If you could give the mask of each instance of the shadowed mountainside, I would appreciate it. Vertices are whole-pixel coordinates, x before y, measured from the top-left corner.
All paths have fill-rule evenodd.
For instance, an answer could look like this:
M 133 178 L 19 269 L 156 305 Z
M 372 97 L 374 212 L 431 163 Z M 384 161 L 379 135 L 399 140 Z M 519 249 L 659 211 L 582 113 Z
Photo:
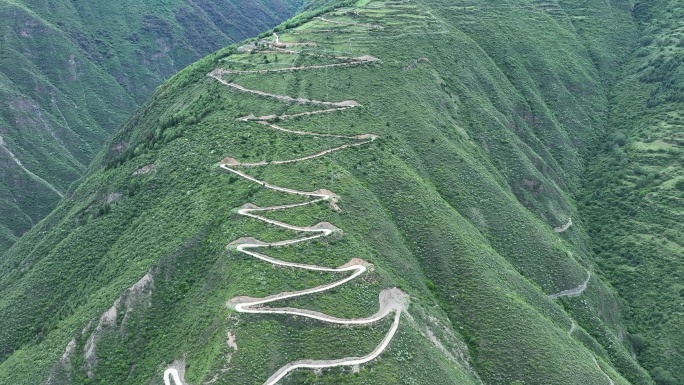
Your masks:
M 72 182 L 82 176 L 110 133 L 164 80 L 203 56 L 231 43 L 253 36 L 291 16 L 300 5 L 300 1 L 265 0 L 261 1 L 226 0 L 216 1 L 79 1 L 17 1 L 1 0 L 0 5 L 0 80 L 0 203 L 3 208 L 0 214 L 0 251 L 7 249 L 17 238 L 51 211 Z
M 681 72 L 684 61 L 684 6 L 674 1 L 638 3 L 634 10 L 635 19 L 639 23 L 640 35 L 638 47 L 629 63 L 624 68 L 611 96 L 610 129 L 597 147 L 598 156 L 591 160 L 588 180 L 584 191 L 582 213 L 586 219 L 601 271 L 612 283 L 626 302 L 629 316 L 629 337 L 639 360 L 651 372 L 658 385 L 671 385 L 684 383 L 684 294 L 684 115 L 684 77 Z

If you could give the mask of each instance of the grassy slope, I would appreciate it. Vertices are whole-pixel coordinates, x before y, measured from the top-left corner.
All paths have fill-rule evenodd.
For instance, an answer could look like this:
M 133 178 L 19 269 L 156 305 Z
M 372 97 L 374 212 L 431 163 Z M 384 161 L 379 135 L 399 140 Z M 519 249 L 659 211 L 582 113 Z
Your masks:
M 307 50 L 325 55 L 374 55 L 383 63 L 344 68 L 255 75 L 226 75 L 224 79 L 267 92 L 330 101 L 356 99 L 363 107 L 283 122 L 287 128 L 349 134 L 372 132 L 381 136 L 374 144 L 291 165 L 249 169 L 249 173 L 274 184 L 304 190 L 329 189 L 341 196 L 339 214 L 322 205 L 273 214 L 275 218 L 302 226 L 328 220 L 346 232 L 342 238 L 268 251 L 279 258 L 335 266 L 357 256 L 375 264 L 374 272 L 335 291 L 289 303 L 344 317 L 366 316 L 376 308 L 379 290 L 397 285 L 411 295 L 410 318 L 404 318 L 395 340 L 380 358 L 353 375 L 347 370 L 329 370 L 323 378 L 303 370 L 292 375 L 283 383 L 445 383 L 606 384 L 651 383 L 650 378 L 632 358 L 625 343 L 620 305 L 614 293 L 595 275 L 582 297 L 552 301 L 546 296 L 579 285 L 593 268 L 586 234 L 569 193 L 578 188 L 582 159 L 593 139 L 602 133 L 607 103 L 605 70 L 621 58 L 597 53 L 625 49 L 624 43 L 593 27 L 607 15 L 626 30 L 631 28 L 624 8 L 603 3 L 559 10 L 539 1 L 512 7 L 491 2 L 460 3 L 433 1 L 423 3 L 369 3 L 352 13 L 328 12 L 325 17 L 347 22 L 384 25 L 383 30 L 329 24 L 316 19 L 280 34 L 284 41 L 315 41 L 318 45 Z M 293 198 L 266 190 L 220 171 L 215 164 L 228 155 L 242 160 L 285 159 L 325 149 L 327 143 L 271 131 L 263 126 L 236 121 L 238 116 L 291 113 L 309 109 L 231 90 L 205 75 L 215 68 L 275 68 L 293 59 L 283 54 L 240 55 L 228 48 L 193 65 L 165 84 L 110 142 L 89 177 L 75 189 L 73 196 L 15 245 L 0 266 L 1 355 L 0 380 L 20 384 L 40 383 L 50 376 L 55 383 L 84 383 L 88 378 L 109 383 L 161 383 L 161 373 L 173 360 L 184 359 L 189 383 L 206 382 L 219 373 L 218 383 L 260 383 L 282 365 L 297 358 L 333 358 L 370 352 L 388 327 L 387 321 L 370 328 L 339 328 L 291 317 L 237 315 L 224 302 L 236 295 L 258 296 L 317 285 L 334 279 L 328 276 L 271 267 L 225 249 L 226 243 L 246 235 L 265 240 L 289 239 L 293 235 L 237 216 L 230 211 L 248 201 L 261 206 L 294 202 Z M 100 315 L 114 303 L 118 313 L 115 323 L 100 323 Z M 155 283 L 144 289 L 126 290 L 149 272 Z M 575 225 L 561 235 L 552 231 L 572 215 Z M 96 359 L 85 354 L 90 337 L 96 341 Z M 132 177 L 137 169 L 154 163 L 155 172 Z M 227 332 L 236 336 L 237 352 L 226 344 Z M 570 23 L 582 11 L 583 30 Z M 425 337 L 434 332 L 439 344 Z
M 9 150 L 21 161 L 24 167 L 45 180 L 57 190 L 65 193 L 72 182 L 84 174 L 88 165 L 111 131 L 147 97 L 158 84 L 197 59 L 223 46 L 256 34 L 292 15 L 299 2 L 264 1 L 246 2 L 235 0 L 190 2 L 186 1 L 48 2 L 16 1 L 2 0 L 0 4 L 0 18 L 7 21 L 0 29 L 0 123 L 0 134 Z M 54 208 L 60 196 L 44 183 L 37 181 L 14 162 L 7 152 L 0 148 L 0 203 L 9 208 L 0 219 L 0 250 L 5 250 L 22 234 Z
M 683 107 L 681 65 L 683 59 L 682 6 L 674 1 L 641 3 L 635 10 L 635 17 L 640 23 L 640 41 L 632 59 L 623 72 L 623 80 L 618 83 L 612 96 L 611 129 L 598 150 L 599 155 L 592 164 L 585 200 L 585 215 L 591 224 L 590 229 L 602 271 L 611 281 L 629 305 L 631 338 L 637 348 L 638 358 L 660 384 L 684 383 L 684 370 L 681 365 L 684 360 L 684 323 L 681 318 L 684 311 L 682 278 L 684 274 L 684 228 L 681 220 L 684 191 L 682 118 L 680 113 Z

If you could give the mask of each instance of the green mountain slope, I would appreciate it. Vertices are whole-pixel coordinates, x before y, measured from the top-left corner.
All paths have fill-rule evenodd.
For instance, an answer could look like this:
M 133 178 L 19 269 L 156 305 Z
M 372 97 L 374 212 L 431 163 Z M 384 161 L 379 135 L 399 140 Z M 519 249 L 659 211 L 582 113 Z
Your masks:
M 0 221 L 0 250 L 6 250 L 14 240 L 51 211 L 72 182 L 84 174 L 88 165 L 111 131 L 147 97 L 157 85 L 197 59 L 228 44 L 252 36 L 291 16 L 301 2 L 273 0 L 263 1 L 182 1 L 50 2 L 2 0 L 0 4 L 0 19 L 4 21 L 0 33 L 0 154 L 0 203 L 4 207 Z
M 197 62 L 163 85 L 109 142 L 86 177 L 57 209 L 13 246 L 0 262 L 0 381 L 16 384 L 145 383 L 175 383 L 175 374 L 191 383 L 255 384 L 289 371 L 288 363 L 325 366 L 366 361 L 361 364 L 320 370 L 294 369 L 279 384 L 653 384 L 634 357 L 619 297 L 595 267 L 588 235 L 573 198 L 581 189 L 584 162 L 608 126 L 610 72 L 622 65 L 637 35 L 627 2 L 460 2 L 432 0 L 346 3 L 304 14 L 238 48 L 232 46 Z M 267 307 L 249 307 L 257 298 L 266 298 Z
M 640 26 L 639 46 L 614 91 L 611 113 L 611 129 L 600 147 L 600 155 L 592 164 L 585 200 L 585 213 L 602 271 L 614 284 L 629 305 L 630 322 L 629 329 L 637 349 L 638 359 L 652 374 L 658 384 L 684 384 L 684 322 L 682 318 L 684 311 L 684 223 L 682 219 L 684 198 L 683 145 L 681 110 L 683 106 L 682 89 L 684 82 L 681 64 L 684 58 L 681 28 L 683 7 L 676 1 L 640 3 L 633 11 Z

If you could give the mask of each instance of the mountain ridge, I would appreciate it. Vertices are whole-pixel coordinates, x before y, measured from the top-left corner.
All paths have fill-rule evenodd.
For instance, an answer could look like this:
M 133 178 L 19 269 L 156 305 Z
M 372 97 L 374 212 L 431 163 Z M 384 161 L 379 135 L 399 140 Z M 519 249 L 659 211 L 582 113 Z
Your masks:
M 610 39 L 611 30 L 594 29 L 608 16 L 626 30 L 632 30 L 627 2 L 574 5 L 526 2 L 521 6 L 480 7 L 433 2 L 362 2 L 326 9 L 292 21 L 239 47 L 230 47 L 199 61 L 160 87 L 153 97 L 117 132 L 71 197 L 10 250 L 0 267 L 9 272 L 0 277 L 3 331 L 23 324 L 34 328 L 1 336 L 0 378 L 21 384 L 55 375 L 74 383 L 92 381 L 162 383 L 171 369 L 191 383 L 260 383 L 292 361 L 356 357 L 373 350 L 391 328 L 385 320 L 370 328 L 337 328 L 291 316 L 240 314 L 225 304 L 236 296 L 262 297 L 329 285 L 330 277 L 285 268 L 273 269 L 225 246 L 246 236 L 276 245 L 294 237 L 290 231 L 239 216 L 255 207 L 289 207 L 262 217 L 300 229 L 325 221 L 344 231 L 345 236 L 267 249 L 273 259 L 317 266 L 340 266 L 356 257 L 373 264 L 374 270 L 324 295 L 289 300 L 285 306 L 346 318 L 363 318 L 374 312 L 379 291 L 397 286 L 411 299 L 392 341 L 378 358 L 358 368 L 291 372 L 281 383 L 436 383 L 653 384 L 652 379 L 633 356 L 620 298 L 595 268 L 589 237 L 572 196 L 579 192 L 585 158 L 607 128 L 606 70 L 628 56 L 630 39 Z M 280 195 L 226 171 L 242 164 L 251 180 L 296 191 L 334 190 L 340 210 Z M 360 105 L 331 113 L 317 113 L 307 101 L 353 100 Z M 371 132 L 378 137 L 360 146 L 331 151 L 359 132 Z M 70 272 L 80 287 L 71 287 L 52 271 Z M 330 67 L 366 55 L 380 60 Z M 515 42 L 514 48 L 489 42 L 483 30 L 498 40 Z M 28 291 L 34 296 L 27 309 L 16 308 Z M 42 364 L 28 368 L 27 357 Z M 311 66 L 310 72 L 286 69 Z M 559 46 L 551 36 L 567 39 Z M 556 232 L 571 219 L 572 227 Z

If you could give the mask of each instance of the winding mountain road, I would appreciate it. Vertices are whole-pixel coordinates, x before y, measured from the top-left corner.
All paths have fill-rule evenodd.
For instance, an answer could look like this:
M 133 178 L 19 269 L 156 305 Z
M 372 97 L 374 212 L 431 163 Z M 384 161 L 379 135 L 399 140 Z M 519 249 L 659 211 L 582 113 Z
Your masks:
M 561 226 L 559 226 L 554 228 L 554 232 L 558 233 L 562 233 L 568 230 L 573 224 L 572 220 L 573 219 L 569 218 L 567 223 Z
M 284 47 L 289 48 L 287 47 L 306 46 L 315 46 L 316 44 L 317 43 L 306 42 L 302 43 L 296 42 L 281 42 L 280 39 L 279 35 L 277 33 L 273 33 L 274 39 L 273 43 L 272 41 L 273 46 L 280 47 Z
M 570 289 L 559 292 L 548 296 L 550 299 L 554 299 L 562 297 L 569 297 L 578 296 L 582 294 L 586 289 L 591 278 L 591 272 L 587 270 L 587 277 L 585 281 L 575 288 Z
M 604 375 L 608 381 L 610 385 L 614 385 L 614 382 L 610 376 L 603 370 L 599 364 L 597 359 L 596 358 L 592 356 L 592 358 L 594 362 L 597 367 Z
M 259 74 L 283 72 L 288 72 L 304 70 L 319 69 L 338 67 L 344 67 L 365 64 L 380 61 L 376 58 L 371 56 L 362 56 L 360 57 L 341 58 L 346 60 L 348 60 L 340 63 L 306 66 L 277 68 L 257 70 L 231 70 L 218 68 L 211 73 L 214 74 L 219 75 L 226 74 Z
M 209 75 L 223 84 L 242 92 L 251 93 L 262 96 L 276 99 L 285 102 L 293 102 L 305 104 L 317 104 L 338 107 L 354 107 L 359 106 L 357 102 L 352 100 L 333 102 L 314 100 L 303 98 L 295 98 L 285 95 L 281 95 L 264 92 L 259 90 L 249 89 L 238 84 L 226 81 L 220 77 L 221 71 L 214 70 Z
M 396 288 L 382 290 L 379 295 L 379 310 L 369 317 L 345 319 L 306 309 L 287 307 L 267 307 L 272 302 L 324 292 L 344 284 L 367 272 L 372 265 L 356 257 L 340 267 L 327 267 L 280 260 L 257 251 L 261 248 L 283 247 L 343 232 L 328 222 L 322 222 L 310 227 L 297 226 L 265 217 L 259 213 L 283 210 L 310 205 L 324 201 L 329 203 L 332 209 L 339 211 L 337 204 L 339 198 L 335 193 L 323 189 L 311 192 L 297 190 L 273 185 L 246 174 L 239 168 L 273 165 L 281 165 L 309 160 L 354 146 L 361 146 L 378 139 L 375 134 L 362 134 L 353 136 L 307 132 L 287 129 L 271 122 L 300 116 L 338 112 L 361 105 L 353 100 L 335 102 L 314 100 L 274 94 L 252 89 L 224 80 L 222 74 L 235 74 L 276 72 L 346 66 L 379 61 L 371 56 L 363 56 L 346 63 L 316 66 L 253 71 L 237 71 L 217 69 L 207 75 L 239 92 L 249 93 L 285 102 L 326 106 L 330 108 L 289 115 L 255 117 L 251 115 L 238 119 L 244 122 L 255 121 L 272 129 L 295 135 L 349 139 L 351 143 L 327 149 L 301 158 L 252 163 L 243 163 L 227 156 L 220 163 L 221 168 L 242 178 L 271 190 L 310 198 L 307 202 L 267 207 L 259 207 L 248 203 L 239 208 L 237 213 L 273 226 L 306 234 L 302 237 L 269 243 L 246 237 L 231 242 L 227 247 L 262 261 L 278 266 L 330 273 L 352 273 L 334 282 L 298 291 L 279 293 L 262 298 L 235 297 L 226 304 L 240 313 L 295 315 L 334 324 L 353 326 L 372 324 L 394 314 L 392 325 L 383 339 L 372 352 L 364 356 L 325 360 L 300 360 L 291 362 L 283 366 L 265 381 L 265 385 L 274 385 L 292 371 L 303 368 L 314 369 L 359 365 L 375 359 L 385 350 L 398 330 L 402 312 L 406 311 L 408 304 L 408 295 Z M 165 385 L 185 385 L 181 374 L 175 367 L 169 367 L 164 374 Z M 275 45 L 287 46 L 302 45 L 307 43 L 281 43 L 275 33 Z
M 185 381 L 182 380 L 178 370 L 175 368 L 169 368 L 167 369 L 166 369 L 163 376 L 165 385 L 186 385 Z M 171 379 L 173 379 L 173 384 L 171 383 Z

